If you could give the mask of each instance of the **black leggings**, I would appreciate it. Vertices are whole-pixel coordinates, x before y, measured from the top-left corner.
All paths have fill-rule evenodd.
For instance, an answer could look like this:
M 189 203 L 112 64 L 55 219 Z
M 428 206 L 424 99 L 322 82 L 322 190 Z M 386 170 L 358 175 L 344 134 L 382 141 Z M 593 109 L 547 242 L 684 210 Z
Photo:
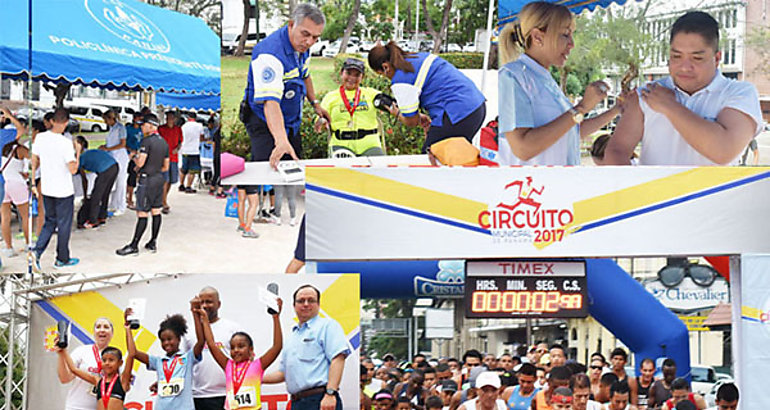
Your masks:
M 464 137 L 470 142 L 481 127 L 486 116 L 486 103 L 484 103 L 467 116 L 455 124 L 451 122 L 445 111 L 442 120 L 442 126 L 438 127 L 432 125 L 429 129 L 422 150 L 423 154 L 427 152 L 427 148 L 436 143 L 448 138 L 457 137 Z

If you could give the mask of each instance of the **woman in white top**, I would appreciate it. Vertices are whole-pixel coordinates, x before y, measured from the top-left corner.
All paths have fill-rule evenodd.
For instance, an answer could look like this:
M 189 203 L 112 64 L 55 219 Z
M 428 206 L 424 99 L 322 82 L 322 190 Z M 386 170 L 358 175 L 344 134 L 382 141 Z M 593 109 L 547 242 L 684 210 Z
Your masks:
M 114 332 L 113 324 L 107 318 L 100 318 L 95 321 L 93 337 L 95 344 L 80 346 L 72 351 L 71 357 L 76 367 L 96 375 L 101 374 L 101 353 L 111 342 Z M 93 386 L 74 375 L 65 363 L 64 356 L 59 355 L 57 373 L 61 384 L 71 383 L 65 402 L 65 410 L 96 410 L 97 402 L 91 393 Z
M 102 114 L 105 122 L 110 128 L 104 144 L 98 148 L 109 152 L 117 162 L 119 167 L 118 175 L 115 182 L 115 188 L 110 197 L 110 208 L 115 209 L 115 215 L 122 215 L 126 210 L 126 189 L 128 173 L 129 158 L 126 146 L 127 131 L 124 125 L 117 121 L 117 116 L 113 110 L 108 110 Z
M 25 243 L 29 243 L 29 201 L 30 195 L 26 180 L 28 176 L 29 149 L 15 142 L 4 145 L 2 155 L 2 174 L 5 181 L 5 194 L 0 211 L 0 217 L 2 228 L 2 236 L 6 246 L 2 250 L 3 256 L 12 257 L 18 255 L 12 247 L 11 216 L 11 204 L 16 205 L 19 214 L 25 239 Z
M 611 121 L 620 111 L 618 105 L 595 118 L 583 120 L 585 115 L 607 96 L 608 86 L 600 80 L 587 85 L 583 98 L 574 107 L 548 71 L 553 66 L 562 67 L 574 45 L 573 39 L 574 21 L 571 12 L 564 6 L 540 1 L 527 4 L 519 13 L 517 21 L 507 24 L 500 36 L 500 49 L 502 61 L 507 63 L 499 71 L 499 132 L 506 137 L 501 138 L 499 152 L 502 165 L 580 165 L 580 139 L 593 133 Z

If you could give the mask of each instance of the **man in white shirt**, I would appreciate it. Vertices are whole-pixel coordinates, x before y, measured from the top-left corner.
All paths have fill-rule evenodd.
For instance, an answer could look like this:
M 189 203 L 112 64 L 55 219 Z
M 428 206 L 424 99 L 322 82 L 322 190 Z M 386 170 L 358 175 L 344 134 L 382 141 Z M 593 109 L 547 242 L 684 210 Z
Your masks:
M 63 108 L 57 108 L 52 119 L 52 128 L 48 131 L 37 134 L 31 149 L 32 174 L 40 167 L 41 173 L 41 189 L 44 200 L 45 214 L 45 221 L 35 246 L 32 250 L 35 261 L 35 267 L 40 271 L 39 259 L 46 248 L 53 233 L 57 231 L 57 253 L 54 269 L 79 264 L 79 258 L 70 258 L 69 243 L 72 223 L 74 202 L 74 187 L 72 177 L 77 171 L 79 166 L 80 146 L 73 146 L 73 142 L 62 135 L 67 126 L 69 119 L 69 112 Z
M 188 121 L 181 127 L 183 137 L 179 153 L 182 154 L 182 162 L 180 172 L 180 182 L 179 191 L 189 193 L 196 193 L 196 190 L 192 188 L 192 183 L 196 174 L 199 174 L 201 169 L 200 162 L 200 144 L 205 138 L 205 133 L 203 125 L 196 121 L 196 114 L 191 112 L 188 116 Z M 187 185 L 185 188 L 185 176 L 187 176 Z
M 193 369 L 193 396 L 196 410 L 224 409 L 226 392 L 225 375 L 221 368 L 213 358 L 207 346 L 203 350 L 201 361 L 196 364 Z M 219 317 L 218 313 L 221 303 L 217 289 L 207 286 L 200 290 L 198 297 L 202 307 L 207 313 L 215 342 L 229 357 L 230 341 L 233 334 L 243 330 L 239 325 L 232 321 Z
M 605 150 L 605 164 L 628 165 L 633 151 L 638 143 L 642 141 L 640 165 L 736 165 L 742 151 L 761 130 L 762 119 L 757 90 L 751 83 L 725 78 L 718 69 L 722 56 L 719 50 L 719 26 L 713 17 L 705 12 L 687 12 L 675 22 L 671 30 L 669 65 L 670 76 L 646 85 L 639 93 L 638 98 L 629 98 L 617 128 Z

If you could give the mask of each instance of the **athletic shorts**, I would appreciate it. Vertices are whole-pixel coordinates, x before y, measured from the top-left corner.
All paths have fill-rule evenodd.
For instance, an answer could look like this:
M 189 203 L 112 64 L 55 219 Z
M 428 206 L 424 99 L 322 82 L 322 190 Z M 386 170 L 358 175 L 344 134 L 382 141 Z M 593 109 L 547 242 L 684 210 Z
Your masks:
M 137 174 L 135 168 L 135 164 L 133 161 L 129 161 L 128 166 L 128 174 L 127 185 L 130 187 L 136 187 L 137 178 Z
M 251 116 L 246 126 L 247 133 L 250 137 L 251 149 L 251 161 L 268 161 L 272 152 L 275 147 L 274 139 L 268 128 L 267 123 L 263 121 L 256 114 Z M 299 158 L 302 158 L 302 148 L 301 139 L 299 133 L 294 133 L 293 130 L 287 130 L 290 144 Z M 291 156 L 286 154 L 280 160 L 290 160 Z
M 179 182 L 179 177 L 178 162 L 170 162 L 168 171 L 163 171 L 162 174 L 164 178 L 165 182 L 167 182 L 173 185 Z
M 29 191 L 27 187 L 26 183 L 19 181 L 5 181 L 5 192 L 4 196 L 3 203 L 13 203 L 14 205 L 18 205 L 26 203 L 29 201 Z
M 258 194 L 259 192 L 259 185 L 239 185 L 237 186 L 238 190 L 244 190 L 248 196 L 249 195 Z
M 164 177 L 160 174 L 151 175 L 143 174 L 139 174 L 136 195 L 136 210 L 142 212 L 148 212 L 152 209 L 160 209 L 163 205 Z
M 182 165 L 181 169 L 182 173 L 187 174 L 187 173 L 194 174 L 199 173 L 201 169 L 200 162 L 200 155 L 183 155 L 182 160 Z

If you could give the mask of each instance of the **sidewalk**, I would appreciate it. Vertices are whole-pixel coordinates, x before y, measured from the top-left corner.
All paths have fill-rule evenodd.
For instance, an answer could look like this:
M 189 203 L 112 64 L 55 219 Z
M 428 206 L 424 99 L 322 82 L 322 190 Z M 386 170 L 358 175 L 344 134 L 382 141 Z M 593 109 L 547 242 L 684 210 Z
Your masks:
M 152 254 L 142 248 L 151 236 L 151 220 L 142 238 L 139 255 L 120 257 L 114 252 L 131 241 L 136 220 L 135 212 L 130 211 L 121 216 L 110 218 L 106 225 L 92 231 L 73 230 L 70 243 L 71 257 L 80 258 L 80 263 L 73 267 L 58 270 L 53 268 L 57 240 L 55 234 L 41 260 L 41 267 L 44 272 L 101 273 L 208 273 L 225 272 L 272 273 L 283 272 L 293 256 L 301 217 L 304 212 L 304 196 L 299 196 L 297 205 L 298 224 L 290 228 L 288 206 L 284 204 L 282 226 L 256 222 L 252 228 L 261 235 L 256 239 L 242 238 L 237 229 L 237 218 L 224 218 L 225 199 L 217 199 L 200 190 L 197 194 L 181 194 L 175 184 L 169 194 L 170 214 L 164 215 L 158 242 L 158 253 Z M 21 252 L 15 257 L 2 259 L 2 273 L 27 272 L 27 255 Z M 14 238 L 14 249 L 23 249 L 23 240 Z M 18 224 L 14 221 L 12 228 L 14 235 L 19 232 Z

